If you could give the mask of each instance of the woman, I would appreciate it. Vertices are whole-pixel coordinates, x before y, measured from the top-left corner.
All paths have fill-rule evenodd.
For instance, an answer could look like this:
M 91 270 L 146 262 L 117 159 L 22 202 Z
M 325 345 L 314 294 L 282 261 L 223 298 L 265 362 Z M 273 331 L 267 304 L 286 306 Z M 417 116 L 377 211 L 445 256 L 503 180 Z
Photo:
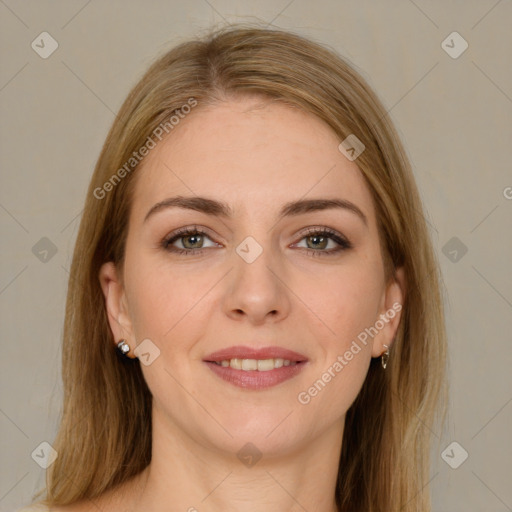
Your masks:
M 67 299 L 63 355 L 64 411 L 54 447 L 58 456 L 48 470 L 44 505 L 54 511 L 111 510 L 266 511 L 429 511 L 429 434 L 444 395 L 445 333 L 438 269 L 423 215 L 421 202 L 405 152 L 383 106 L 360 75 L 330 50 L 289 32 L 229 26 L 200 40 L 183 43 L 156 61 L 128 96 L 109 133 L 91 181 L 75 249 Z

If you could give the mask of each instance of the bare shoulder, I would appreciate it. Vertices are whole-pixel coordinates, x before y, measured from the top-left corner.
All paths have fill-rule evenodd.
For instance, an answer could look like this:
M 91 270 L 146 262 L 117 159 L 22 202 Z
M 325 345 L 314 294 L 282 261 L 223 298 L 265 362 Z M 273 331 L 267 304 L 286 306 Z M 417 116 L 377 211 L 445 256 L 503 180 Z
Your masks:
M 16 512 L 90 512 L 94 511 L 97 512 L 98 509 L 90 502 L 86 502 L 82 501 L 67 505 L 57 506 L 52 506 L 49 508 L 48 506 L 41 504 L 33 504 L 19 510 Z
M 90 505 L 86 509 L 86 504 L 82 502 L 78 502 L 80 503 L 75 503 L 63 506 L 53 506 L 49 512 L 87 512 L 92 509 Z
M 48 507 L 41 504 L 39 504 L 35 503 L 35 504 L 28 505 L 21 509 L 18 509 L 17 512 L 49 512 L 49 508 Z
M 23 508 L 18 510 L 17 512 L 82 512 L 82 509 L 78 509 L 71 505 L 64 507 L 55 507 L 53 506 L 50 508 L 46 505 L 39 503 L 34 503 Z
M 39 504 L 32 504 L 16 512 L 98 512 L 99 509 L 103 512 L 116 512 L 120 510 L 127 510 L 139 494 L 145 480 L 147 472 L 144 470 L 128 480 L 117 485 L 105 491 L 100 495 L 93 498 L 86 498 L 67 505 L 53 505 L 49 507 Z
M 82 502 L 78 502 L 73 504 L 58 506 L 53 506 L 49 509 L 45 509 L 49 512 L 88 512 L 94 510 L 91 504 L 87 505 L 86 503 Z
M 52 506 L 51 509 L 46 509 L 46 512 L 98 512 L 98 507 L 97 502 L 93 502 L 88 500 L 77 502 L 68 505 L 56 506 Z M 100 508 L 106 512 L 110 509 L 109 508 Z
M 134 477 L 107 490 L 100 495 L 93 498 L 87 498 L 68 505 L 53 506 L 49 509 L 42 509 L 41 512 L 97 512 L 100 510 L 103 512 L 117 512 L 121 510 L 128 510 L 135 499 L 144 480 L 145 476 L 144 471 Z M 26 512 L 33 512 L 31 510 Z
M 90 501 L 80 501 L 67 505 L 53 506 L 49 509 L 42 509 L 41 512 L 98 512 L 98 506 Z M 31 510 L 28 512 L 32 512 Z

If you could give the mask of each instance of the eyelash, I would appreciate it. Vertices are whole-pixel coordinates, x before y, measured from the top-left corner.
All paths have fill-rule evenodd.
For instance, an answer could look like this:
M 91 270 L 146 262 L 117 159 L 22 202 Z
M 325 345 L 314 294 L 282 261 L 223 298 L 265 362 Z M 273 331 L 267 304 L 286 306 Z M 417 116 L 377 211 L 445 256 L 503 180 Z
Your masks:
M 323 227 L 324 228 L 309 228 L 306 232 L 302 234 L 300 241 L 304 238 L 315 236 L 323 236 L 336 242 L 339 246 L 338 248 L 327 250 L 304 249 L 307 253 L 313 256 L 332 256 L 353 247 L 351 243 L 345 238 L 332 229 Z M 196 255 L 201 254 L 207 249 L 182 249 L 170 246 L 177 240 L 190 235 L 205 235 L 210 238 L 207 232 L 204 231 L 196 226 L 181 229 L 169 235 L 162 240 L 161 245 L 165 250 L 181 255 Z

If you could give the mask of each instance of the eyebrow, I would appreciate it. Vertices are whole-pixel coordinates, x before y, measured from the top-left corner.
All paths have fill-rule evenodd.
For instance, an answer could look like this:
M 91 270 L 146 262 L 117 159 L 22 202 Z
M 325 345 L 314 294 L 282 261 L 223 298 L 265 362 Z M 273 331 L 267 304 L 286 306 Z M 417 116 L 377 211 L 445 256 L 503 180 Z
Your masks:
M 203 197 L 196 196 L 192 197 L 176 196 L 162 200 L 153 206 L 146 215 L 144 221 L 145 222 L 153 215 L 165 209 L 174 207 L 192 210 L 204 213 L 208 215 L 229 218 L 233 217 L 233 211 L 229 205 L 223 202 Z M 279 212 L 278 218 L 290 216 L 297 216 L 302 214 L 336 208 L 346 210 L 356 214 L 368 227 L 368 222 L 367 218 L 360 208 L 353 203 L 345 199 L 303 199 L 286 203 Z

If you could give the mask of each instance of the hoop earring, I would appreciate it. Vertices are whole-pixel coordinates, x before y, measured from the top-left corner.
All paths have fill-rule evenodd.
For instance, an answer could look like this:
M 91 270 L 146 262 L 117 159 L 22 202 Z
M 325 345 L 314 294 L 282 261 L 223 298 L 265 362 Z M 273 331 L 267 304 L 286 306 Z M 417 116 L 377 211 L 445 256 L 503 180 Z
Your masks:
M 383 345 L 385 348 L 386 346 L 386 351 L 382 354 L 381 358 L 381 362 L 383 369 L 386 369 L 389 357 L 389 349 L 387 345 Z
M 130 347 L 126 341 L 126 340 L 123 339 L 122 341 L 121 339 L 117 345 L 117 348 L 118 350 L 123 356 L 128 357 L 127 355 L 130 350 Z

